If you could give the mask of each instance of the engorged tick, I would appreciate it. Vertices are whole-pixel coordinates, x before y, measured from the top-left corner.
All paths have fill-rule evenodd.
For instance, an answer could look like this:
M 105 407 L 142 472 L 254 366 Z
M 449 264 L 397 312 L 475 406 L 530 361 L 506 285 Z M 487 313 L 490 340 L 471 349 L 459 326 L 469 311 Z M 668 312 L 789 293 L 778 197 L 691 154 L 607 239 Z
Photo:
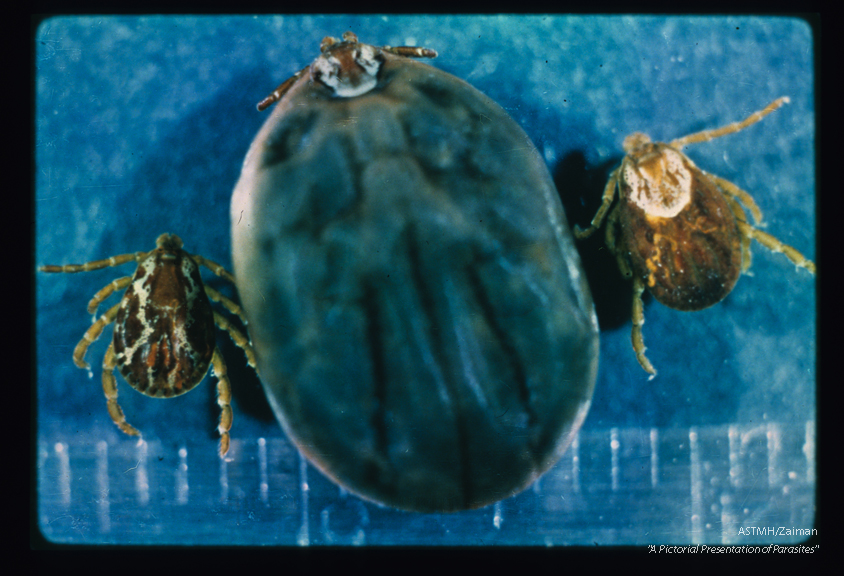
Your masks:
M 671 308 L 684 311 L 701 310 L 719 302 L 729 294 L 741 273 L 746 272 L 751 264 L 750 240 L 755 239 L 771 251 L 783 253 L 796 265 L 815 273 L 815 265 L 796 250 L 747 222 L 745 209 L 749 210 L 756 224 L 761 224 L 762 214 L 752 196 L 730 182 L 699 169 L 681 150 L 686 145 L 707 141 L 743 130 L 789 101 L 788 97 L 782 97 L 744 120 L 720 128 L 691 134 L 666 143 L 653 143 L 647 135 L 639 133 L 630 134 L 622 143 L 626 154 L 620 166 L 611 173 L 603 195 L 603 201 L 589 227 L 584 230 L 575 225 L 575 237 L 587 238 L 601 225 L 618 191 L 619 201 L 609 215 L 606 230 L 606 245 L 615 254 L 622 274 L 633 277 L 632 342 L 638 361 L 647 372 L 656 375 L 655 370 L 646 356 L 642 335 L 643 317 L 642 294 L 646 287 L 658 301 Z M 621 228 L 621 237 L 617 239 L 616 225 Z
M 244 350 L 250 367 L 256 367 L 254 351 L 248 339 L 224 317 L 212 309 L 209 298 L 219 303 L 246 323 L 242 309 L 234 302 L 202 282 L 199 265 L 205 266 L 217 275 L 233 283 L 234 277 L 220 265 L 198 255 L 191 255 L 182 249 L 182 241 L 177 235 L 163 234 L 157 238 L 155 250 L 120 255 L 79 265 L 41 266 L 39 271 L 71 273 L 95 270 L 136 261 L 138 265 L 134 275 L 116 279 L 95 294 L 88 306 L 89 313 L 95 314 L 100 304 L 114 292 L 126 289 L 120 302 L 112 307 L 92 324 L 74 350 L 73 359 L 78 368 L 90 368 L 83 358 L 90 344 L 96 340 L 108 324 L 114 322 L 113 339 L 106 352 L 103 363 L 102 383 L 110 416 L 118 427 L 128 435 L 140 435 L 139 431 L 128 423 L 117 401 L 117 389 L 113 369 L 117 368 L 132 388 L 150 397 L 168 398 L 180 395 L 192 389 L 203 380 L 211 364 L 218 379 L 217 392 L 221 415 L 218 429 L 221 436 L 219 452 L 221 457 L 228 451 L 232 421 L 231 390 L 225 363 L 215 341 L 215 324 L 227 331 L 234 343 Z
M 382 52 L 405 57 L 434 58 L 438 55 L 436 51 L 424 48 L 403 46 L 396 47 L 386 46 L 379 47 L 357 42 L 358 38 L 354 33 L 346 31 L 341 42 L 333 37 L 324 37 L 320 46 L 321 54 L 314 61 L 277 87 L 272 93 L 257 105 L 258 111 L 263 111 L 275 102 L 279 101 L 302 75 L 309 72 L 312 81 L 318 81 L 334 91 L 336 96 L 346 98 L 358 96 L 367 92 L 376 86 L 381 65 L 384 59 Z
M 548 470 L 572 442 L 590 407 L 598 365 L 598 326 L 589 290 L 560 200 L 545 162 L 519 125 L 498 105 L 463 80 L 409 56 L 433 57 L 433 50 L 368 46 L 346 33 L 343 42 L 326 39 L 316 60 L 261 104 L 261 108 L 279 100 L 248 150 L 230 209 L 233 265 L 268 399 L 287 436 L 320 471 L 352 493 L 383 505 L 426 513 L 478 508 L 517 494 Z

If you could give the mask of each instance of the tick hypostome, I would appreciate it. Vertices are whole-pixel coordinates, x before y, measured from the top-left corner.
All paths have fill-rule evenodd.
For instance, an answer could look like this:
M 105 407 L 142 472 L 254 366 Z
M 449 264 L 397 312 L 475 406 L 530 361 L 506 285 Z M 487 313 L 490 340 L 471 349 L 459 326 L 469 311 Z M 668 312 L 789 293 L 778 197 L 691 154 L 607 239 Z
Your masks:
M 756 224 L 760 225 L 762 214 L 752 196 L 730 182 L 700 170 L 681 150 L 686 145 L 707 141 L 743 130 L 789 101 L 787 97 L 782 97 L 740 122 L 688 135 L 668 143 L 653 143 L 646 134 L 634 133 L 625 139 L 623 145 L 626 154 L 620 166 L 611 173 L 603 195 L 603 201 L 589 227 L 584 230 L 574 227 L 577 238 L 587 238 L 601 225 L 618 191 L 619 201 L 609 214 L 606 230 L 606 244 L 616 257 L 622 273 L 634 279 L 632 344 L 641 365 L 650 374 L 657 374 L 646 355 L 642 334 L 644 320 L 641 296 L 646 288 L 664 305 L 683 311 L 701 310 L 719 302 L 732 290 L 738 277 L 750 267 L 750 240 L 755 239 L 768 249 L 782 253 L 794 263 L 814 273 L 816 266 L 795 249 L 747 222 L 745 210 L 749 210 Z
M 128 423 L 117 401 L 117 389 L 113 369 L 117 368 L 132 388 L 150 397 L 168 398 L 180 395 L 192 389 L 203 380 L 211 364 L 218 379 L 217 392 L 221 414 L 219 426 L 221 458 L 228 451 L 232 421 L 230 384 L 224 360 L 215 342 L 215 324 L 226 330 L 235 343 L 244 350 L 250 366 L 255 367 L 255 357 L 250 341 L 224 317 L 213 311 L 209 298 L 219 303 L 246 323 L 244 315 L 239 306 L 212 288 L 204 285 L 198 267 L 202 265 L 234 284 L 234 277 L 220 265 L 198 255 L 192 255 L 183 250 L 181 240 L 177 235 L 163 234 L 156 241 L 156 250 L 120 255 L 79 265 L 43 266 L 38 269 L 43 272 L 83 272 L 121 265 L 133 261 L 138 263 L 135 275 L 118 278 L 96 293 L 88 305 L 88 313 L 95 314 L 100 304 L 114 292 L 125 289 L 122 299 L 92 324 L 74 350 L 74 363 L 81 368 L 89 368 L 83 358 L 90 344 L 96 340 L 107 325 L 114 323 L 113 340 L 107 349 L 103 363 L 102 383 L 110 416 L 122 431 L 130 435 L 139 435 L 139 431 Z

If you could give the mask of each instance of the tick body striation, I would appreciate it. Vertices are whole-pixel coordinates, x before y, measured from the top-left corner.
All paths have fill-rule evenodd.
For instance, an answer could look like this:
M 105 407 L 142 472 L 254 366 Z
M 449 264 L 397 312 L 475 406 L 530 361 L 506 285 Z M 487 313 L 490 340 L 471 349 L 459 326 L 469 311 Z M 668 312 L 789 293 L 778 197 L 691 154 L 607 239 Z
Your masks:
M 99 291 L 88 304 L 88 312 L 95 315 L 99 305 L 115 291 L 126 289 L 121 300 L 92 324 L 74 350 L 74 363 L 81 368 L 89 368 L 84 359 L 87 349 L 110 323 L 114 323 L 113 338 L 106 352 L 103 364 L 102 382 L 109 413 L 117 426 L 128 435 L 140 435 L 139 431 L 128 423 L 117 401 L 117 387 L 113 372 L 116 367 L 132 388 L 150 397 L 169 398 L 183 394 L 198 385 L 212 366 L 218 379 L 218 403 L 222 411 L 218 428 L 221 437 L 219 455 L 224 456 L 229 448 L 232 420 L 230 383 L 224 361 L 215 341 L 215 324 L 226 330 L 234 342 L 245 351 L 250 366 L 255 367 L 254 353 L 248 339 L 224 317 L 212 310 L 210 300 L 216 301 L 246 322 L 239 306 L 212 288 L 204 285 L 198 268 L 203 265 L 219 276 L 233 283 L 234 277 L 220 265 L 197 255 L 192 255 L 183 250 L 181 240 L 177 235 L 163 234 L 157 238 L 155 250 L 116 256 L 79 265 L 41 266 L 39 271 L 73 273 L 118 266 L 133 261 L 138 263 L 134 275 L 117 279 Z
M 730 182 L 699 169 L 681 150 L 686 145 L 707 141 L 743 130 L 789 101 L 787 97 L 782 97 L 742 121 L 716 129 L 691 134 L 667 143 L 653 143 L 646 134 L 634 133 L 625 139 L 623 145 L 626 154 L 620 166 L 610 174 L 601 205 L 587 230 L 575 227 L 576 238 L 587 238 L 600 226 L 609 211 L 606 233 L 606 244 L 615 255 L 622 273 L 634 281 L 632 343 L 639 362 L 646 371 L 655 375 L 656 371 L 646 356 L 642 333 L 644 319 L 641 295 L 646 288 L 663 305 L 682 311 L 701 310 L 719 302 L 729 294 L 741 274 L 747 271 L 751 263 L 750 240 L 755 239 L 768 249 L 785 254 L 794 264 L 815 273 L 815 265 L 796 250 L 749 223 L 745 211 L 749 210 L 757 226 L 761 223 L 762 215 L 752 196 Z M 618 189 L 619 202 L 610 211 Z

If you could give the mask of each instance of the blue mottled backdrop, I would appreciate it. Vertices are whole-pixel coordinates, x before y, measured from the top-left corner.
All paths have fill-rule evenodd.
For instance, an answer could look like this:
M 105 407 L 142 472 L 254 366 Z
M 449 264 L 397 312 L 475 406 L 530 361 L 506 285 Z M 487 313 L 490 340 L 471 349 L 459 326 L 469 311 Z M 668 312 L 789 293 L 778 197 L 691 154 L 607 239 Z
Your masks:
M 35 265 L 78 263 L 152 248 L 160 232 L 180 234 L 187 249 L 230 267 L 229 201 L 246 150 L 268 113 L 257 113 L 255 104 L 317 55 L 321 37 L 352 30 L 367 44 L 426 46 L 440 52 L 433 65 L 466 80 L 498 102 L 522 126 L 547 161 L 571 222 L 585 225 L 595 212 L 609 171 L 620 161 L 622 138 L 636 130 L 662 141 L 740 120 L 782 95 L 792 102 L 746 131 L 685 149 L 697 165 L 753 193 L 764 214 L 768 232 L 815 259 L 815 184 L 814 43 L 812 27 L 800 19 L 739 17 L 444 16 L 286 17 L 56 17 L 42 22 L 35 37 L 36 90 Z M 234 386 L 233 461 L 221 466 L 215 459 L 217 409 L 212 381 L 176 400 L 153 400 L 132 391 L 119 377 L 120 401 L 130 422 L 143 431 L 152 457 L 140 481 L 134 472 L 136 441 L 122 435 L 108 418 L 98 370 L 108 340 L 104 336 L 88 350 L 94 377 L 74 366 L 71 352 L 91 321 L 84 307 L 96 290 L 133 269 L 129 266 L 82 274 L 36 275 L 36 320 L 40 528 L 55 542 L 348 543 L 534 544 L 729 541 L 721 525 L 713 535 L 690 520 L 663 522 L 647 510 L 630 517 L 641 496 L 621 497 L 600 514 L 588 503 L 559 511 L 546 484 L 485 511 L 431 517 L 395 512 L 346 496 L 311 469 L 307 488 L 301 480 L 307 468 L 289 447 L 277 449 L 293 457 L 291 500 L 297 500 L 288 531 L 274 515 L 273 463 L 253 447 L 258 439 L 288 445 L 240 351 L 220 336 Z M 656 432 L 661 441 L 675 433 L 693 447 L 681 458 L 690 469 L 692 502 L 662 514 L 695 516 L 695 430 L 713 431 L 713 451 L 740 456 L 746 431 L 764 429 L 768 476 L 793 435 L 798 457 L 811 449 L 815 417 L 816 343 L 815 278 L 755 243 L 752 270 L 723 302 L 703 312 L 681 313 L 646 298 L 644 337 L 659 376 L 649 382 L 630 347 L 630 285 L 619 277 L 598 236 L 581 246 L 601 325 L 601 361 L 593 405 L 580 436 L 597 438 L 590 478 L 604 478 L 607 492 L 620 494 L 614 470 L 625 470 L 616 435 Z M 332 531 L 323 525 L 331 506 L 350 506 L 363 528 Z M 187 460 L 177 449 L 194 446 L 211 456 L 190 465 L 193 500 L 183 498 L 180 470 Z M 762 499 L 760 512 L 736 519 L 739 524 L 767 518 L 783 503 Z M 583 452 L 559 474 L 568 482 L 589 465 Z M 812 464 L 803 463 L 782 473 L 806 478 L 811 508 Z M 210 509 L 198 497 L 205 473 L 216 497 Z M 812 519 L 812 510 L 792 501 L 786 518 Z M 305 497 L 320 481 L 328 495 L 324 505 Z M 127 527 L 119 521 L 130 509 L 146 518 Z M 210 285 L 232 295 L 225 283 L 206 273 Z M 257 461 L 255 475 L 236 461 Z M 126 470 L 112 463 L 126 452 Z M 605 443 L 606 471 L 599 464 Z

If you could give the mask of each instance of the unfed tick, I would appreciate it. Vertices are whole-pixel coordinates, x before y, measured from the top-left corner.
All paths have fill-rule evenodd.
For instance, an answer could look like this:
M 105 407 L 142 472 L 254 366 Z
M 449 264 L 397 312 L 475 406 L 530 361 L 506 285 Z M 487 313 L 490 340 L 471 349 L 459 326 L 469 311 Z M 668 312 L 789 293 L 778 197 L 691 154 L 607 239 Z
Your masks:
M 84 264 L 40 267 L 41 272 L 64 273 L 86 272 L 133 262 L 138 263 L 135 273 L 115 280 L 95 294 L 88 306 L 89 313 L 95 315 L 100 304 L 116 291 L 125 290 L 121 300 L 96 320 L 74 349 L 73 358 L 78 368 L 90 368 L 84 359 L 87 349 L 110 323 L 114 323 L 113 339 L 106 352 L 103 363 L 102 382 L 109 414 L 117 426 L 128 435 L 140 435 L 139 431 L 128 423 L 117 401 L 118 392 L 113 372 L 116 367 L 132 388 L 150 397 L 169 398 L 188 392 L 201 382 L 211 364 L 218 379 L 217 392 L 221 415 L 218 429 L 221 436 L 219 451 L 221 458 L 228 451 L 232 421 L 231 391 L 225 363 L 215 341 L 215 324 L 227 331 L 234 342 L 245 351 L 250 366 L 255 367 L 254 353 L 248 339 L 224 317 L 212 309 L 209 297 L 246 322 L 243 312 L 237 304 L 202 282 L 199 266 L 203 266 L 234 284 L 234 277 L 220 265 L 201 256 L 189 254 L 182 249 L 182 241 L 177 235 L 163 234 L 158 237 L 155 250 L 120 255 Z
M 342 40 L 324 39 L 319 58 L 274 92 L 275 108 L 250 147 L 232 198 L 231 221 L 234 270 L 267 397 L 284 430 L 311 462 L 332 479 L 360 496 L 397 508 L 429 512 L 477 508 L 518 493 L 554 464 L 572 441 L 589 408 L 598 362 L 597 323 L 590 295 L 558 194 L 544 161 L 522 129 L 491 99 L 456 77 L 407 56 L 433 57 L 433 50 L 369 46 L 347 32 Z
M 684 311 L 700 310 L 718 303 L 729 294 L 741 274 L 747 271 L 751 263 L 750 242 L 753 238 L 770 250 L 782 253 L 796 265 L 815 273 L 815 265 L 795 249 L 749 223 L 745 211 L 749 211 L 758 227 L 763 215 L 751 195 L 730 182 L 699 169 L 681 150 L 686 145 L 707 141 L 740 131 L 757 122 L 790 100 L 783 96 L 742 121 L 719 128 L 691 134 L 666 143 L 653 143 L 646 134 L 633 133 L 624 140 L 623 147 L 626 154 L 620 166 L 611 173 L 603 195 L 603 201 L 589 227 L 584 230 L 575 226 L 575 235 L 579 238 L 589 237 L 601 225 L 610 208 L 618 190 L 619 200 L 608 216 L 606 230 L 606 244 L 616 257 L 622 274 L 633 278 L 632 342 L 638 361 L 645 370 L 655 376 L 656 372 L 646 355 L 642 334 L 643 318 L 642 292 L 647 288 L 658 301 L 671 308 Z

